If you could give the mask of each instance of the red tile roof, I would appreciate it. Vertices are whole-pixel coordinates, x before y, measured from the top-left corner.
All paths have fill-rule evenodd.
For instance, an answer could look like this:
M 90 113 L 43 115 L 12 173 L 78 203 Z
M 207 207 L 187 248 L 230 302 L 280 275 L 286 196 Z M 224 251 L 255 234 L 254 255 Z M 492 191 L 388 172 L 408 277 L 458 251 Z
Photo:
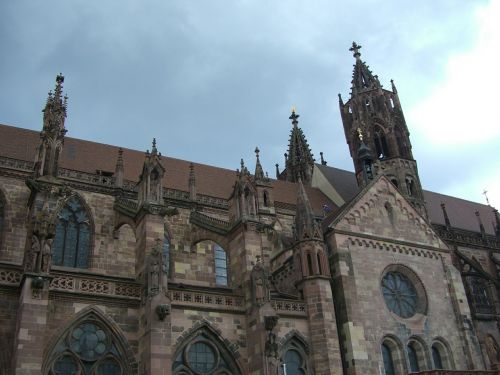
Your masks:
M 68 169 L 90 173 L 94 173 L 98 170 L 114 172 L 119 147 L 110 145 L 66 137 L 62 154 L 60 158 L 60 167 Z M 0 156 L 27 161 L 34 161 L 36 149 L 39 141 L 39 132 L 0 124 Z M 226 199 L 230 196 L 236 177 L 235 171 L 197 163 L 193 163 L 195 172 L 197 191 L 201 194 Z M 166 170 L 163 186 L 188 192 L 189 166 L 190 162 L 183 160 L 162 156 L 162 163 Z M 123 148 L 123 154 L 125 179 L 137 182 L 142 169 L 144 158 L 144 152 Z M 276 201 L 295 205 L 297 197 L 298 188 L 297 184 L 284 181 L 272 180 L 274 190 L 273 194 Z M 321 215 L 323 204 L 336 207 L 318 188 L 306 188 L 312 206 L 316 214 Z

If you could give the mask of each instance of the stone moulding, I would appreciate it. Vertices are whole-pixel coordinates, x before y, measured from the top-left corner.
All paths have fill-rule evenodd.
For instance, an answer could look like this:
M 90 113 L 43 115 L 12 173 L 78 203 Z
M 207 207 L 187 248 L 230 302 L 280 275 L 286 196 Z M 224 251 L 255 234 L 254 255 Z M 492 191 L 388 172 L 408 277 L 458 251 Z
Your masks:
M 223 235 L 227 234 L 231 229 L 230 223 L 216 218 L 211 217 L 197 211 L 191 211 L 189 219 L 190 223 L 194 224 L 204 229 Z
M 100 295 L 106 295 L 112 297 L 116 297 L 128 299 L 140 299 L 141 295 L 141 285 L 134 283 L 126 283 L 109 280 L 101 280 L 82 277 L 66 276 L 59 275 L 54 277 L 51 281 L 49 288 L 52 291 L 60 291 L 85 294 Z
M 348 236 L 347 239 L 351 245 L 355 245 L 370 248 L 384 250 L 402 254 L 426 257 L 427 258 L 439 260 L 441 257 L 441 252 L 443 252 L 443 249 L 430 250 L 426 250 L 405 244 L 399 243 L 390 243 L 370 238 L 366 238 L 352 237 Z

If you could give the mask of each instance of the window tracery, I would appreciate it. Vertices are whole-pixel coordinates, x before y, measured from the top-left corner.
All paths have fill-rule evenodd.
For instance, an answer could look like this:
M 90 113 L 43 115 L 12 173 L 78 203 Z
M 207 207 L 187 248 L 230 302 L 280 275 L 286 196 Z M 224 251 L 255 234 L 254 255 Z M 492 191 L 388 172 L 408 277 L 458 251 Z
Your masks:
M 389 152 L 387 140 L 384 132 L 378 125 L 375 129 L 374 134 L 374 141 L 378 160 L 379 159 L 383 159 L 389 157 Z
M 308 361 L 308 354 L 307 349 L 305 345 L 300 338 L 294 335 L 283 344 L 282 351 L 281 360 L 284 369 L 287 375 L 304 375 L 309 373 L 308 370 L 309 366 Z
M 399 272 L 392 271 L 385 274 L 382 280 L 382 291 L 386 304 L 390 311 L 403 318 L 408 318 L 416 314 L 418 299 L 417 293 L 414 286 L 406 276 Z
M 123 375 L 127 374 L 125 368 L 123 355 L 114 339 L 113 334 L 99 322 L 90 318 L 79 323 L 66 332 L 56 345 L 52 355 L 52 359 L 48 367 L 49 375 Z
M 219 285 L 227 286 L 228 284 L 227 260 L 227 255 L 225 250 L 219 245 L 215 243 L 214 246 L 215 263 L 216 283 Z
M 61 210 L 58 215 L 58 219 L 53 246 L 53 265 L 81 268 L 88 268 L 89 256 L 90 256 L 91 234 L 90 221 L 89 216 L 82 203 L 77 197 L 72 197 Z
M 194 336 L 190 341 L 186 343 L 176 355 L 172 365 L 172 373 L 175 375 L 227 375 L 232 374 L 236 375 L 240 373 L 231 357 L 225 348 L 206 329 L 202 329 L 199 333 Z

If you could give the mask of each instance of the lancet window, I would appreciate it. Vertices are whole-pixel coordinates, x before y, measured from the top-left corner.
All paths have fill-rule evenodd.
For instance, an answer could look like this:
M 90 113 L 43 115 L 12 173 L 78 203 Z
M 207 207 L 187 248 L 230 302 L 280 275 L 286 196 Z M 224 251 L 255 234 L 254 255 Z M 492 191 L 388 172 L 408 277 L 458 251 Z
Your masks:
M 53 265 L 81 268 L 88 268 L 89 262 L 91 242 L 91 228 L 89 216 L 81 201 L 76 197 L 72 197 L 61 210 L 58 215 L 58 218 L 53 246 Z
M 216 284 L 226 286 L 228 285 L 227 256 L 226 251 L 219 245 L 215 243 L 214 246 L 215 264 Z

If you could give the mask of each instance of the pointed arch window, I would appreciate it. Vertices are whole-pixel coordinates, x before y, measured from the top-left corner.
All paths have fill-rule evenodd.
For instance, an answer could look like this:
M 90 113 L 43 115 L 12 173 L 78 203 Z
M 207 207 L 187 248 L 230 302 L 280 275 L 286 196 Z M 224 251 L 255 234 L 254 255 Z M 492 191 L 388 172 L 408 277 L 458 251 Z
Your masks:
M 493 313 L 494 309 L 493 305 L 489 297 L 488 288 L 488 281 L 482 277 L 474 276 L 467 277 L 469 286 L 471 300 L 473 309 L 477 313 Z
M 229 354 L 227 350 L 206 330 L 202 328 L 202 332 L 196 335 L 185 345 L 181 349 L 176 355 L 172 365 L 172 373 L 175 375 L 203 375 L 214 374 L 219 375 L 240 374 L 235 363 L 233 358 Z
M 58 219 L 53 246 L 53 265 L 80 268 L 88 268 L 91 240 L 91 229 L 89 216 L 82 203 L 77 197 L 72 197 L 61 210 L 58 215 Z
M 101 323 L 93 319 L 82 321 L 71 328 L 60 338 L 51 355 L 47 366 L 49 375 L 123 375 L 127 373 L 125 356 L 119 345 L 115 340 L 112 333 Z
M 378 126 L 375 128 L 374 135 L 374 141 L 377 154 L 378 159 L 383 159 L 389 157 L 389 151 L 387 141 L 383 129 Z
M 296 336 L 292 336 L 283 346 L 282 352 L 281 361 L 283 365 L 284 372 L 288 375 L 303 375 L 308 374 L 308 361 L 307 348 L 304 343 L 300 338 Z

